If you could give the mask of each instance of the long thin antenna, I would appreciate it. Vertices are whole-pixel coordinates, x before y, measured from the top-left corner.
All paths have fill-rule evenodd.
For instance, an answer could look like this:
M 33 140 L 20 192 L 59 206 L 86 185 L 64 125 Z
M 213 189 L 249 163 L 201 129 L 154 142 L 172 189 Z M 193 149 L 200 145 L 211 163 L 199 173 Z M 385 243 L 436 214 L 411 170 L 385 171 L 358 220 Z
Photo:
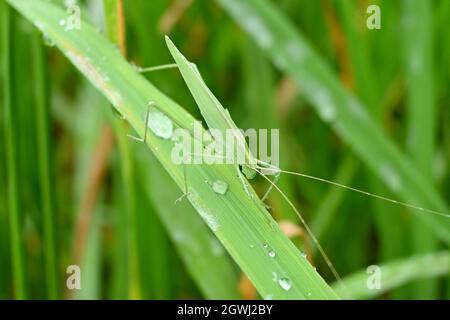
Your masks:
M 257 172 L 265 179 L 279 192 L 296 214 L 300 220 L 302 224 L 313 241 L 326 263 L 329 268 L 340 285 L 345 289 L 345 285 L 336 270 L 328 256 L 322 247 L 303 217 L 294 205 L 290 200 L 279 187 L 275 184 L 267 177 L 258 170 L 259 169 L 253 168 Z
M 341 184 L 340 183 L 321 178 L 301 173 L 283 170 L 278 168 L 264 168 L 264 170 L 271 170 L 277 172 L 281 172 L 302 177 L 309 179 L 318 181 L 343 188 L 369 196 L 375 198 L 396 204 L 397 205 L 401 205 L 413 209 L 432 214 L 448 218 L 450 218 L 450 214 L 437 211 L 410 204 L 393 199 L 378 195 L 362 190 L 352 187 Z

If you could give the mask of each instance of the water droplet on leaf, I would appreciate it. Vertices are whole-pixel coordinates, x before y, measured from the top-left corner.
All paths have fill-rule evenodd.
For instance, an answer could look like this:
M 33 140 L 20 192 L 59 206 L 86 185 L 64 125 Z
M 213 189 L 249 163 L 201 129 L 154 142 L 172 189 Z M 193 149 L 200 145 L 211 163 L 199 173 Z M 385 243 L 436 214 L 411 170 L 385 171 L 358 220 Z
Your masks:
M 148 116 L 148 121 L 147 124 L 149 129 L 157 136 L 164 139 L 170 139 L 173 134 L 173 124 L 171 120 L 165 115 L 161 112 L 154 108 L 150 108 Z M 146 113 L 144 115 L 144 120 L 147 116 Z
M 121 120 L 125 120 L 125 118 L 112 104 L 111 106 L 111 110 L 114 116 L 119 119 Z
M 47 46 L 51 47 L 55 46 L 55 41 L 51 38 L 50 37 L 48 34 L 44 33 L 42 37 L 43 39 L 44 44 Z
M 280 278 L 278 281 L 278 282 L 280 286 L 283 290 L 288 291 L 290 290 L 292 286 L 291 281 L 287 278 Z
M 216 180 L 218 181 L 214 181 L 212 185 L 212 188 L 214 192 L 222 195 L 226 194 L 226 193 L 228 189 L 228 184 L 225 182 L 221 180 Z

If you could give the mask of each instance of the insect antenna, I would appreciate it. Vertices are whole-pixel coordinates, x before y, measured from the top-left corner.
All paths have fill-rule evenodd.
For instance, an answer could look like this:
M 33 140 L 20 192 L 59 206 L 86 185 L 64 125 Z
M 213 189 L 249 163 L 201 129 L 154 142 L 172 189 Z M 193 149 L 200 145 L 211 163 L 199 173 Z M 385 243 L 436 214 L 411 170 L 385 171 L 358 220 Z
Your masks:
M 423 213 L 427 213 L 436 215 L 441 216 L 446 218 L 450 218 L 450 214 L 437 211 L 418 206 L 393 199 L 383 196 L 375 194 L 359 189 L 345 185 L 329 180 L 301 173 L 284 170 L 277 168 L 265 168 L 263 169 L 276 172 L 280 172 L 292 175 L 303 177 L 312 180 L 314 180 L 329 184 L 359 193 L 381 200 L 389 202 L 394 204 L 403 206 L 407 207 L 411 209 L 417 210 Z

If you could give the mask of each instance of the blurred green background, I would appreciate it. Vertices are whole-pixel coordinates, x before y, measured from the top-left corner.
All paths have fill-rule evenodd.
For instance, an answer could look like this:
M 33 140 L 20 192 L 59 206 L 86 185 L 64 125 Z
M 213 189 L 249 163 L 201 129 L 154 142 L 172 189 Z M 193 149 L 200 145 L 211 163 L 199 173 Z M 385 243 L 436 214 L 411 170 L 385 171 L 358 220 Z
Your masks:
M 144 145 L 127 142 L 128 127 L 121 125 L 107 100 L 90 85 L 63 55 L 28 22 L 1 0 L 2 28 L 1 40 L 0 177 L 0 299 L 27 298 L 42 299 L 53 298 L 107 299 L 260 298 L 253 287 L 187 202 L 173 203 L 182 194 Z M 409 156 L 417 172 L 431 180 L 447 203 L 450 198 L 450 97 L 449 93 L 450 73 L 450 0 L 423 1 L 278 0 L 271 2 L 304 36 L 315 50 L 327 63 L 344 86 L 359 98 L 392 141 Z M 126 38 L 126 58 L 141 67 L 173 63 L 163 38 L 167 33 L 186 56 L 197 64 L 208 85 L 241 128 L 280 128 L 280 167 L 336 181 L 391 198 L 398 199 L 365 165 L 351 149 L 311 107 L 302 87 L 273 63 L 250 34 L 245 32 L 218 2 L 206 0 L 124 0 L 123 4 Z M 440 264 L 432 271 L 423 259 L 447 248 L 410 210 L 331 186 L 297 177 L 283 176 L 278 184 L 301 211 L 343 278 L 374 264 L 379 265 L 416 256 L 422 257 L 411 277 L 401 278 L 412 269 L 395 269 L 392 289 L 366 296 L 383 299 L 444 299 L 450 297 L 448 258 L 437 260 Z M 334 279 L 282 197 L 273 192 L 267 201 L 274 217 L 330 284 Z M 162 70 L 146 75 L 152 83 L 198 118 L 200 114 L 178 70 Z M 81 8 L 81 17 L 105 32 L 103 0 L 76 1 Z M 68 265 L 80 265 L 82 272 L 82 290 L 67 290 Z M 369 30 L 366 25 L 370 3 L 381 7 L 381 30 Z M 267 186 L 261 177 L 251 183 L 261 195 Z M 12 259 L 22 260 L 23 271 L 15 269 Z M 52 1 L 63 7 L 71 1 Z

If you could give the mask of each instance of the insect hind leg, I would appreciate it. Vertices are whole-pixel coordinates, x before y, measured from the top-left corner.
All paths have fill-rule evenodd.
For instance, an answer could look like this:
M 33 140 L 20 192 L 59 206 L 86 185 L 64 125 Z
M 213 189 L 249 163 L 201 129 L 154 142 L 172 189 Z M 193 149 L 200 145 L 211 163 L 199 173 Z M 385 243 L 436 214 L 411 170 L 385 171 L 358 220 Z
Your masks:
M 274 184 L 270 184 L 269 188 L 267 190 L 261 199 L 261 201 L 263 201 L 264 202 L 267 198 L 269 194 L 272 190 L 274 185 L 276 185 L 280 177 L 281 173 L 282 172 L 278 172 L 275 176 L 275 177 L 272 182 Z
M 237 174 L 244 189 L 244 190 L 246 193 L 250 198 L 254 198 L 252 194 L 251 194 L 244 176 L 239 167 L 239 165 L 235 165 L 235 166 L 237 173 Z

